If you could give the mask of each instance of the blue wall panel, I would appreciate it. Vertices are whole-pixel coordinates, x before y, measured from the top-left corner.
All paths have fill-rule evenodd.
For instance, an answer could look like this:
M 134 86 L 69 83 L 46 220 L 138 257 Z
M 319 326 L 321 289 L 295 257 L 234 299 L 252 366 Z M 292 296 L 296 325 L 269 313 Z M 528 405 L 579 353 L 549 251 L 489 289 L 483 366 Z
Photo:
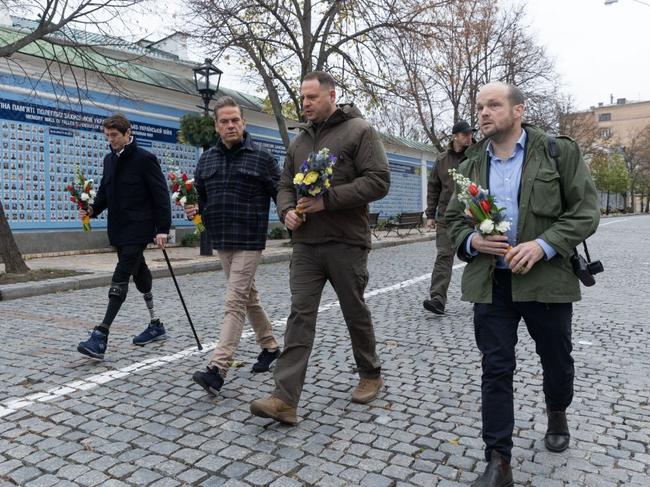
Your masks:
M 79 166 L 85 176 L 99 182 L 101 177 L 103 156 L 109 151 L 101 126 L 103 120 L 110 112 L 100 108 L 90 108 L 72 104 L 59 109 L 54 101 L 0 91 L 0 195 L 9 223 L 13 229 L 28 230 L 79 229 L 75 205 L 70 202 L 65 187 L 74 176 L 75 167 Z M 178 123 L 153 117 L 129 115 L 139 145 L 157 155 L 165 174 L 169 167 L 177 166 L 192 175 L 199 155 L 199 149 L 177 143 Z M 421 168 L 419 159 L 388 153 L 391 172 L 391 190 L 387 197 L 371 204 L 371 211 L 380 211 L 383 219 L 404 211 L 422 210 Z M 248 129 L 255 140 L 272 153 L 281 167 L 286 152 L 277 131 L 264 127 L 249 125 Z M 161 105 L 146 104 L 112 96 L 94 93 L 93 97 L 119 106 L 143 109 L 156 113 L 181 117 L 183 113 Z M 181 226 L 189 225 L 179 207 L 173 207 L 174 224 Z M 93 227 L 105 228 L 105 214 L 99 220 L 93 220 Z M 278 221 L 274 205 L 269 216 L 271 221 Z

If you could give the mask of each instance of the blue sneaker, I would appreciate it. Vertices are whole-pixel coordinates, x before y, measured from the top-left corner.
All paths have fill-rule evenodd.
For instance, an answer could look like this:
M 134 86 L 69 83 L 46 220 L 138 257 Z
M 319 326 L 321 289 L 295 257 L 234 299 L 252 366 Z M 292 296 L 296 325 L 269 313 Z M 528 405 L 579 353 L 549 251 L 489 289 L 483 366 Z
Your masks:
M 107 345 L 107 334 L 96 328 L 92 332 L 88 340 L 80 342 L 77 348 L 78 352 L 83 354 L 92 358 L 103 360 Z
M 150 323 L 146 329 L 142 333 L 138 335 L 133 338 L 133 345 L 143 346 L 154 341 L 164 340 L 167 338 L 165 330 L 163 324 L 158 320 Z
M 258 355 L 257 362 L 253 364 L 252 369 L 252 373 L 258 373 L 265 372 L 269 371 L 272 363 L 274 361 L 279 357 L 280 353 L 280 349 L 279 348 L 272 352 L 267 349 L 263 349 L 261 353 Z

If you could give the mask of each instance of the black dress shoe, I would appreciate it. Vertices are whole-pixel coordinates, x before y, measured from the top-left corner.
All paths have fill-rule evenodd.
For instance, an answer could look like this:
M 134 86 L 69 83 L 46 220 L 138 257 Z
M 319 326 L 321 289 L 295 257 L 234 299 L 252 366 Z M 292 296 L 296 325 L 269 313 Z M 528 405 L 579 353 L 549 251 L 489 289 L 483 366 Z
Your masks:
M 471 485 L 471 487 L 513 487 L 514 485 L 510 464 L 506 461 L 504 457 L 495 450 L 491 451 L 491 458 L 483 474 L 475 481 Z
M 565 411 L 547 411 L 548 421 L 547 431 L 544 439 L 545 447 L 552 452 L 563 452 L 569 447 L 570 435 Z

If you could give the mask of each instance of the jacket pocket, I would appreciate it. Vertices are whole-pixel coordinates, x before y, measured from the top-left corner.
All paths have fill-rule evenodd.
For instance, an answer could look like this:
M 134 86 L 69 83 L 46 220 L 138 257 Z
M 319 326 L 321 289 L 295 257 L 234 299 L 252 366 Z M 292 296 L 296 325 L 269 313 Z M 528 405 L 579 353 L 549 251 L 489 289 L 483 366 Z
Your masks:
M 245 198 L 251 198 L 262 193 L 263 189 L 262 181 L 263 181 L 262 175 L 257 171 L 253 169 L 245 167 L 241 167 L 237 169 L 237 177 L 233 178 L 232 185 L 237 194 Z
M 532 212 L 539 216 L 552 217 L 556 217 L 560 215 L 563 206 L 560 188 L 560 175 L 554 171 L 539 171 L 533 183 L 530 202 Z

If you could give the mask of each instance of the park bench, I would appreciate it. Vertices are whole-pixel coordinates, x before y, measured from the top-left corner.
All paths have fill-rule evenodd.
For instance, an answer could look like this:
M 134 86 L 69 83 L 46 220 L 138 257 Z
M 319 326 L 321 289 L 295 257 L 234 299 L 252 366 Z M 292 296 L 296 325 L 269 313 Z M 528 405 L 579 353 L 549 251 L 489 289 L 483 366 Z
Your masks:
M 380 240 L 380 236 L 376 233 L 378 226 L 379 217 L 380 213 L 378 212 L 376 213 L 369 213 L 369 224 L 372 235 L 378 240 Z
M 409 235 L 414 228 L 421 234 L 423 233 L 422 228 L 422 211 L 417 212 L 405 212 L 398 215 L 394 221 L 387 222 L 386 227 L 388 231 L 385 235 L 386 238 L 391 232 L 395 232 L 400 238 Z M 409 231 L 404 235 L 400 233 L 400 229 Z

